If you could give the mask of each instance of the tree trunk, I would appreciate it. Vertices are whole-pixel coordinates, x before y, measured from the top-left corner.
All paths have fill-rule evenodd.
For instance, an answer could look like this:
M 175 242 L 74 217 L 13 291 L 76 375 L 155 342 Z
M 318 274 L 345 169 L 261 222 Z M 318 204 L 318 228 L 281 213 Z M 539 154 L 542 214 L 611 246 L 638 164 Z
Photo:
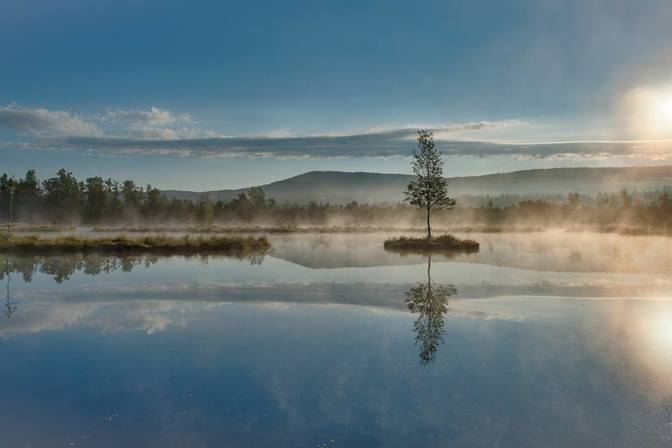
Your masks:
M 427 236 L 428 240 L 431 240 L 431 233 L 430 216 L 430 210 L 431 209 L 427 208 Z
M 431 288 L 431 260 L 432 262 L 431 254 L 429 254 L 428 257 L 427 274 L 428 284 Z

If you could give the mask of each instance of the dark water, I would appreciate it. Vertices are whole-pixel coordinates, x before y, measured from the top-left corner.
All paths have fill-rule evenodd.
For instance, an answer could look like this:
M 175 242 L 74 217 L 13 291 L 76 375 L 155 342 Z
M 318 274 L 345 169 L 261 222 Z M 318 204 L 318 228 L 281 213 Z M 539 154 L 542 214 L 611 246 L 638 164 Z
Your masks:
M 3 257 L 2 300 L 4 315 L 0 324 L 0 447 L 328 447 L 543 446 L 666 447 L 672 444 L 672 243 L 668 239 L 585 235 L 479 235 L 482 245 L 480 254 L 431 258 L 403 256 L 382 251 L 382 236 L 297 235 L 275 237 L 273 254 L 262 259 L 193 258 Z

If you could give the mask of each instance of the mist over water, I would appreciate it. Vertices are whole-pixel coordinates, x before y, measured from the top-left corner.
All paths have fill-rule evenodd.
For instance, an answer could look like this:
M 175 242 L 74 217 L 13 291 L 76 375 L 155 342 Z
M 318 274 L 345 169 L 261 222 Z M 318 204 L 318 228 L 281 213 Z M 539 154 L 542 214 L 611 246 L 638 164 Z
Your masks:
M 381 244 L 390 234 L 280 234 L 272 236 L 273 248 L 268 256 L 241 260 L 222 257 L 169 257 L 43 256 L 2 258 L 5 317 L 0 323 L 0 381 L 9 385 L 0 404 L 6 446 L 162 447 L 167 446 L 433 446 L 449 444 L 491 446 L 668 446 L 671 439 L 672 362 L 672 271 L 669 256 L 672 243 L 666 238 L 546 232 L 519 234 L 479 234 L 480 253 L 430 257 L 386 252 Z

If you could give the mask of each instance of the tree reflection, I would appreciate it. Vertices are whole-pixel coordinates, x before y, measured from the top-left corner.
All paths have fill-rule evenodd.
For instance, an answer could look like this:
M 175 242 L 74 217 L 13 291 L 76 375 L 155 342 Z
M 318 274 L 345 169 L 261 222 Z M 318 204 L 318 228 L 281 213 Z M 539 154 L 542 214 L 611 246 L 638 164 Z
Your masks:
M 88 275 L 97 275 L 117 271 L 130 272 L 137 267 L 143 267 L 147 268 L 159 261 L 162 257 L 158 255 L 115 256 L 94 254 L 70 253 L 65 254 L 41 256 L 37 255 L 6 258 L 4 270 L 0 270 L 0 281 L 4 279 L 14 273 L 21 275 L 26 283 L 31 283 L 33 276 L 37 273 L 45 274 L 51 276 L 58 284 L 70 279 L 75 272 L 79 271 Z M 263 256 L 256 255 L 247 257 L 252 265 L 261 265 L 264 260 Z M 203 262 L 218 256 L 201 257 Z
M 140 256 L 105 256 L 92 254 L 88 255 L 81 254 L 63 254 L 56 256 L 28 256 L 16 257 L 11 259 L 7 258 L 4 272 L 0 272 L 0 280 L 14 273 L 20 274 L 25 282 L 30 283 L 35 273 L 42 273 L 50 276 L 58 283 L 68 280 L 77 270 L 89 275 L 96 275 L 121 270 L 129 273 L 135 266 L 150 266 L 158 261 L 158 257 L 154 255 Z
M 6 258 L 5 263 L 6 287 L 6 300 L 4 313 L 8 320 L 16 310 L 18 305 L 18 302 L 12 300 L 11 295 L 11 291 L 10 287 L 11 277 L 9 266 L 10 266 L 9 259 L 10 258 Z
M 431 279 L 431 254 L 428 258 L 427 271 L 427 282 L 418 284 L 407 291 L 405 301 L 410 312 L 419 315 L 414 323 L 415 340 L 420 349 L 419 355 L 421 364 L 425 365 L 431 363 L 435 358 L 438 347 L 443 341 L 444 325 L 444 316 L 448 310 L 448 298 L 458 292 L 453 285 L 445 285 L 433 283 Z

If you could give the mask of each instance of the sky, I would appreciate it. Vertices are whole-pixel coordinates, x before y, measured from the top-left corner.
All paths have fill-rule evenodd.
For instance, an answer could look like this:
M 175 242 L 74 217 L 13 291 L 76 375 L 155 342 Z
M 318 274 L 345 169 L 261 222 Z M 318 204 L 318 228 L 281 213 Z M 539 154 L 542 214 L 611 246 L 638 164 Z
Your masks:
M 668 0 L 548 0 L 341 1 L 109 0 L 2 0 L 0 10 L 0 171 L 19 176 L 32 167 L 44 178 L 64 167 L 80 178 L 99 175 L 167 188 L 202 190 L 253 186 L 314 170 L 410 173 L 409 159 L 418 127 L 431 129 L 446 160 L 445 175 L 458 176 L 561 166 L 619 166 L 672 164 L 672 3 Z

